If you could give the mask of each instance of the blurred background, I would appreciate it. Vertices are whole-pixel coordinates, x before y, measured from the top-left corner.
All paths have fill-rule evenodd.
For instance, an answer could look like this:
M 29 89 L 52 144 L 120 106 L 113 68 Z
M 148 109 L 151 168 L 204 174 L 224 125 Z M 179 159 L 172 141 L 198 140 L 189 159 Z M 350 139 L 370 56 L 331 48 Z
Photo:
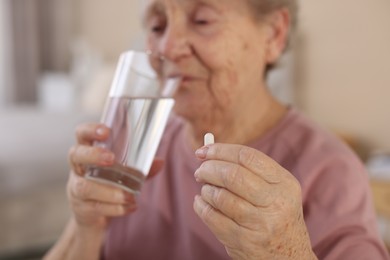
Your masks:
M 139 21 L 140 13 L 139 1 L 127 0 L 0 0 L 0 259 L 37 259 L 58 237 L 70 214 L 66 200 L 65 187 L 68 171 L 66 152 L 74 141 L 74 127 L 80 122 L 98 120 L 111 82 L 119 54 L 128 49 L 142 49 L 142 32 Z M 283 58 L 279 66 L 269 77 L 271 89 L 282 101 L 296 106 L 317 122 L 337 134 L 353 148 L 367 166 L 378 216 L 378 227 L 386 243 L 390 245 L 390 142 L 390 1 L 380 0 L 311 1 L 301 0 L 300 22 L 293 45 Z

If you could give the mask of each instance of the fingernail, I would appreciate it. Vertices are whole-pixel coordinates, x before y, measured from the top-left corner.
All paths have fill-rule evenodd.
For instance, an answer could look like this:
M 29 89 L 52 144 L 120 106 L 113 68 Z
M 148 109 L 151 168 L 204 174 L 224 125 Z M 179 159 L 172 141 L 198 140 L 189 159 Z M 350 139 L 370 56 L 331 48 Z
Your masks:
M 197 149 L 195 153 L 197 157 L 201 159 L 205 159 L 207 156 L 207 155 L 209 148 L 208 146 L 204 146 L 204 147 L 198 149 L 198 151 Z
M 194 174 L 195 179 L 198 183 L 199 181 L 199 169 L 197 169 Z
M 135 199 L 133 194 L 131 194 L 125 193 L 124 196 L 124 201 L 127 203 L 131 204 L 135 203 Z
M 96 134 L 99 136 L 103 136 L 105 133 L 105 129 L 102 127 L 100 127 L 96 130 Z
M 125 213 L 130 213 L 136 210 L 137 208 L 137 207 L 134 203 L 133 205 L 125 206 Z
M 105 162 L 110 163 L 114 161 L 114 154 L 107 152 L 105 153 L 104 153 L 100 155 L 100 159 Z
M 199 195 L 195 195 L 194 200 L 196 202 L 201 200 L 201 196 Z

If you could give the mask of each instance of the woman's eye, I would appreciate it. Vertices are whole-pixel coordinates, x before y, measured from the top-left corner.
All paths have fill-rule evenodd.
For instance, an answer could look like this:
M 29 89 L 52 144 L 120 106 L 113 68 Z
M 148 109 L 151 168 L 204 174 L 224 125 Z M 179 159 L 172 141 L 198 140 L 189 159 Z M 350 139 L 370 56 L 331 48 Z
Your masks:
M 195 10 L 192 17 L 192 23 L 196 26 L 202 27 L 206 26 L 208 27 L 218 21 L 218 16 L 217 12 L 213 9 L 209 7 L 203 6 L 201 6 L 201 7 Z
M 209 24 L 209 21 L 204 19 L 198 19 L 194 21 L 196 23 L 194 24 L 201 25 L 205 25 Z
M 152 32 L 157 33 L 162 32 L 163 28 L 162 26 L 152 26 L 151 29 Z
M 147 24 L 148 31 L 154 34 L 158 34 L 162 33 L 165 29 L 166 25 L 165 21 L 162 17 L 154 15 L 148 19 Z
M 165 29 L 165 26 L 162 24 L 154 24 L 156 25 L 151 25 L 150 27 L 150 31 L 153 33 L 158 34 L 162 33 Z

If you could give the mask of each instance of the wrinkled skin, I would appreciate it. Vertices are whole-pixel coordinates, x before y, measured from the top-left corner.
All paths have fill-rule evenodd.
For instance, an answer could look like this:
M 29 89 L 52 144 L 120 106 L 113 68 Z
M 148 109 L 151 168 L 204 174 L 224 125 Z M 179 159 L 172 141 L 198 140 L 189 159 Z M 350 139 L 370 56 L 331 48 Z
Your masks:
M 286 108 L 275 100 L 268 92 L 264 72 L 266 65 L 277 61 L 285 47 L 289 24 L 288 10 L 280 9 L 259 20 L 254 18 L 247 1 L 229 0 L 220 1 L 210 0 L 146 0 L 144 23 L 147 33 L 147 46 L 151 53 L 153 66 L 162 79 L 179 76 L 183 79 L 175 98 L 175 113 L 187 120 L 186 128 L 188 140 L 194 149 L 201 147 L 204 133 L 212 131 L 219 143 L 202 148 L 195 153 L 203 163 L 195 173 L 195 180 L 203 184 L 201 194 L 194 199 L 194 210 L 224 246 L 228 254 L 234 259 L 315 259 L 303 218 L 300 185 L 294 177 L 270 158 L 260 152 L 242 145 L 230 145 L 222 143 L 249 144 L 274 126 L 286 114 Z M 79 127 L 76 135 L 78 142 L 70 151 L 69 158 L 72 168 L 68 184 L 68 194 L 77 225 L 86 229 L 104 230 L 110 218 L 127 214 L 137 209 L 133 196 L 119 189 L 90 181 L 84 178 L 86 166 L 92 164 L 105 166 L 113 164 L 115 158 L 111 152 L 91 145 L 96 140 L 105 140 L 109 134 L 109 129 L 99 124 L 84 124 Z M 157 160 L 152 165 L 151 176 L 161 168 L 162 162 Z
M 102 141 L 107 139 L 111 130 L 102 124 L 92 123 L 81 124 L 77 129 L 76 134 L 77 144 L 70 149 L 69 154 L 69 160 L 72 168 L 67 185 L 67 193 L 74 217 L 79 227 L 96 231 L 103 230 L 107 227 L 108 222 L 111 217 L 116 217 L 128 214 L 136 210 L 136 202 L 133 194 L 126 192 L 119 188 L 102 184 L 83 178 L 86 173 L 87 165 L 109 166 L 113 164 L 115 159 L 112 152 L 103 148 L 92 146 L 93 141 Z M 150 172 L 149 177 L 154 176 L 162 166 L 162 161 L 155 159 Z
M 178 74 L 184 79 L 175 98 L 175 112 L 187 120 L 188 139 L 194 148 L 202 146 L 203 134 L 212 131 L 219 143 L 197 151 L 197 156 L 204 161 L 195 174 L 196 180 L 204 184 L 200 195 L 194 199 L 194 210 L 224 246 L 232 259 L 309 259 L 314 258 L 303 217 L 300 185 L 293 176 L 274 161 L 260 152 L 241 145 L 229 145 L 220 143 L 246 144 L 258 138 L 277 123 L 286 112 L 285 108 L 268 93 L 264 75 L 265 66 L 276 61 L 285 47 L 289 24 L 289 12 L 284 9 L 278 10 L 261 19 L 255 19 L 247 1 L 227 0 L 223 1 L 167 0 L 147 0 L 144 23 L 147 30 L 148 49 L 152 52 L 153 65 L 163 79 Z
M 246 1 L 228 0 L 224 1 L 164 0 L 148 0 L 144 18 L 147 35 L 147 47 L 152 54 L 154 66 L 162 78 L 166 78 L 177 75 L 182 76 L 183 80 L 175 97 L 175 104 L 174 111 L 189 122 L 189 135 L 194 147 L 200 147 L 204 132 L 212 131 L 221 142 L 240 143 L 245 143 L 247 138 L 253 139 L 258 137 L 264 127 L 271 127 L 278 116 L 269 111 L 282 111 L 281 105 L 274 102 L 265 85 L 264 71 L 266 64 L 274 62 L 279 56 L 284 46 L 286 28 L 283 29 L 283 24 L 288 22 L 288 13 L 283 9 L 276 15 L 267 18 L 267 23 L 260 23 L 254 20 Z M 254 126 L 258 129 L 255 133 L 248 133 Z M 253 111 L 257 112 L 260 117 L 253 117 Z M 274 29 L 274 24 L 278 24 L 279 28 Z M 229 126 L 229 131 L 224 130 Z
M 270 158 L 258 151 L 247 147 L 238 145 L 215 144 L 201 148 L 197 152 L 197 156 L 204 161 L 201 166 L 195 173 L 195 177 L 198 182 L 205 183 L 202 188 L 201 195 L 196 197 L 194 203 L 194 210 L 225 247 L 229 255 L 234 259 L 308 259 L 315 258 L 312 254 L 309 239 L 303 217 L 300 186 L 296 179 L 287 171 Z

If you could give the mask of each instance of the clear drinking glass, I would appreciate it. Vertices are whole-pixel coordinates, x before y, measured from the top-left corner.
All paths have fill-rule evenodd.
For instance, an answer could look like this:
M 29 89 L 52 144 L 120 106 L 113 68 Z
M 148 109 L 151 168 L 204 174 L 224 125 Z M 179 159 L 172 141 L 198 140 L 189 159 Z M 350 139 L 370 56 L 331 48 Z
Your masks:
M 117 186 L 133 193 L 138 193 L 150 169 L 157 149 L 174 103 L 173 96 L 180 80 L 179 78 L 172 78 L 165 80 L 159 78 L 150 63 L 151 56 L 143 52 L 129 51 L 121 54 L 106 103 L 101 122 L 111 128 L 110 138 L 104 142 L 96 142 L 94 145 L 110 149 L 115 155 L 115 164 L 110 167 L 91 166 L 87 174 L 86 178 Z

